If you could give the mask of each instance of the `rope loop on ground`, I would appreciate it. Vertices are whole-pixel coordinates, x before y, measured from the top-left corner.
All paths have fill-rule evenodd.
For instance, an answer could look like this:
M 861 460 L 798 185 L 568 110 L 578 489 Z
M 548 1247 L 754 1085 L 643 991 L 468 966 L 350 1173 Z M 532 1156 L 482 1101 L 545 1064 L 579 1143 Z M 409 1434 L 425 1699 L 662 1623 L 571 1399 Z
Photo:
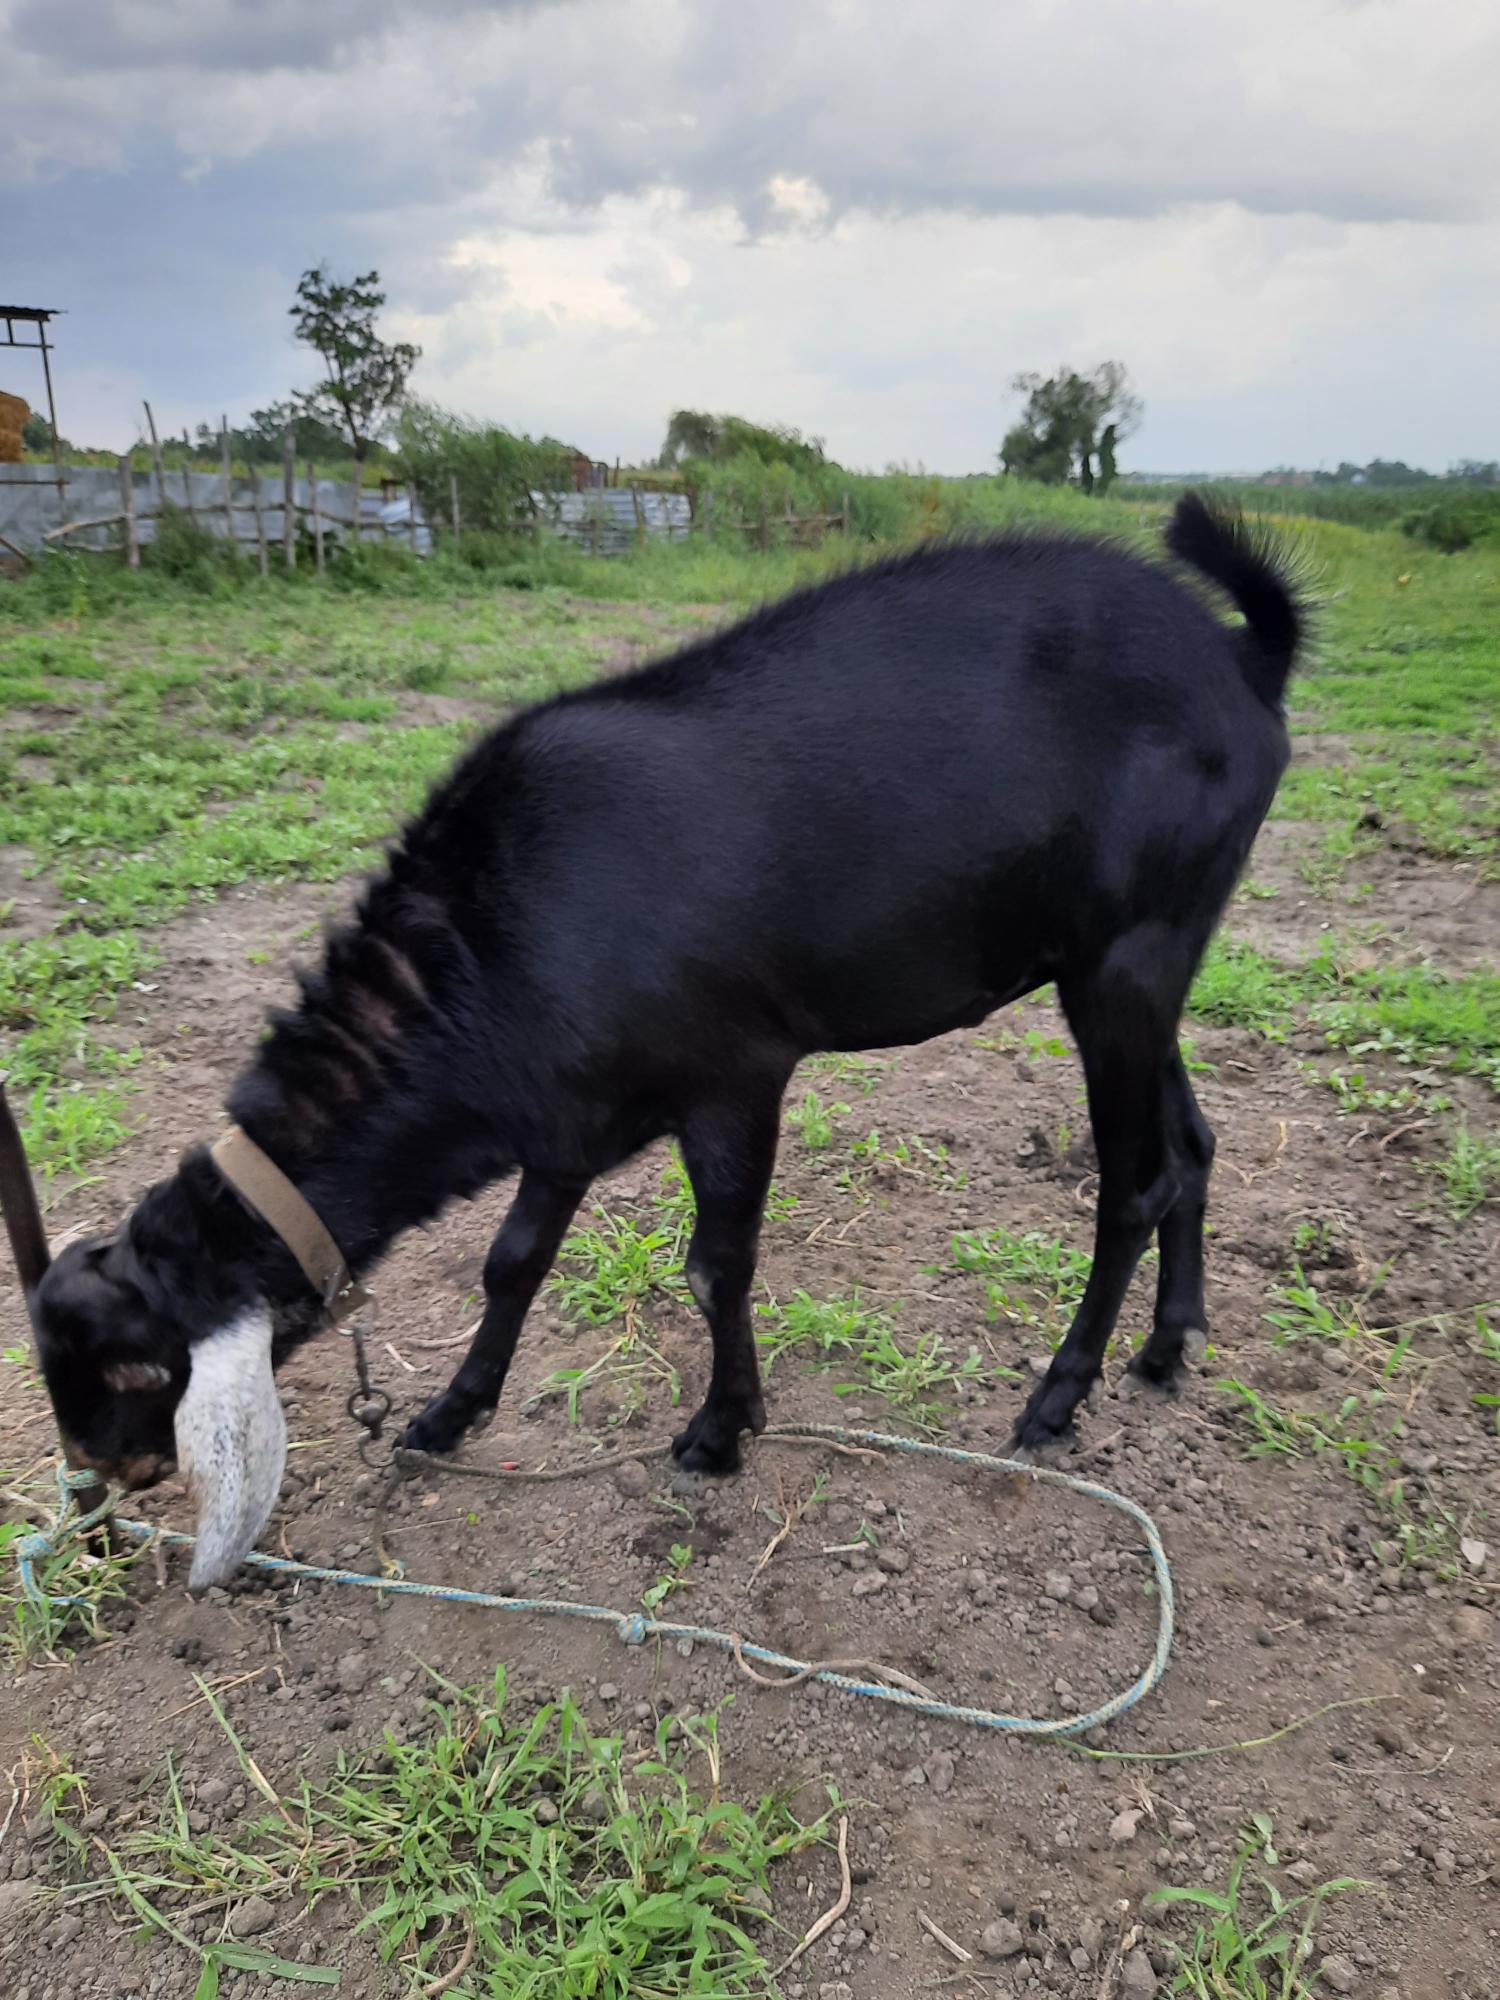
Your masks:
M 650 1639 L 692 1642 L 725 1651 L 757 1686 L 775 1685 L 748 1664 L 777 1669 L 789 1685 L 813 1681 L 939 1719 L 1040 1739 L 1075 1737 L 1115 1720 L 1156 1688 L 1166 1671 L 1174 1636 L 1175 1609 L 1172 1576 L 1159 1531 L 1150 1515 L 1134 1501 L 1103 1486 L 1057 1468 L 875 1430 L 811 1423 L 761 1433 L 758 1446 L 796 1443 L 933 1459 L 990 1474 L 1019 1475 L 1034 1483 L 1053 1485 L 1122 1513 L 1138 1527 L 1151 1560 L 1157 1607 L 1157 1630 L 1150 1659 L 1134 1682 L 1088 1712 L 1038 1719 L 940 1699 L 893 1671 L 867 1662 L 807 1662 L 719 1629 L 565 1600 L 517 1597 L 328 1567 L 255 1552 L 245 1558 L 246 1566 L 280 1575 L 509 1612 L 573 1618 L 612 1626 L 622 1643 L 638 1647 Z M 59 1505 L 52 1523 L 14 1544 L 21 1590 L 33 1603 L 63 1607 L 88 1601 L 80 1597 L 49 1595 L 37 1580 L 36 1567 L 71 1539 L 101 1524 L 121 1496 L 112 1488 L 104 1503 L 80 1515 L 75 1493 L 97 1482 L 97 1474 L 58 1467 Z M 557 1471 L 531 1474 L 519 1468 L 492 1469 L 430 1461 L 432 1469 L 519 1483 L 588 1475 L 625 1460 L 666 1456 L 669 1445 L 655 1444 L 600 1456 Z M 115 1515 L 111 1526 L 135 1540 L 191 1548 L 194 1536 Z M 868 1677 L 890 1672 L 890 1683 Z

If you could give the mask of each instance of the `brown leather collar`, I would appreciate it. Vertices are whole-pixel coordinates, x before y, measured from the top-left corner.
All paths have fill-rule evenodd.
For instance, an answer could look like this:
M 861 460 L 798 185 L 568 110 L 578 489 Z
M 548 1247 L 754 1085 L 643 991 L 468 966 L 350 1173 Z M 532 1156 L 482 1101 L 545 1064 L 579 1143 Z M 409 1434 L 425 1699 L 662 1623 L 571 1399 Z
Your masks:
M 352 1275 L 334 1237 L 292 1182 L 241 1128 L 235 1124 L 212 1146 L 210 1156 L 221 1173 L 282 1241 L 318 1295 L 330 1320 L 338 1321 L 368 1302 L 368 1294 Z

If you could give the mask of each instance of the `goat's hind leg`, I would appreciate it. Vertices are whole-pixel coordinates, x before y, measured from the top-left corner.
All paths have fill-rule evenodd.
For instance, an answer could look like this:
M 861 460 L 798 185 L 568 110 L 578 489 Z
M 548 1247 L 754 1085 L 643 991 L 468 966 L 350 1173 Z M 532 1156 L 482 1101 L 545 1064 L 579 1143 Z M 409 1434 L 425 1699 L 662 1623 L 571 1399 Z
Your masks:
M 1152 1334 L 1130 1364 L 1130 1372 L 1142 1381 L 1169 1393 L 1174 1389 L 1184 1359 L 1196 1359 L 1209 1339 L 1204 1292 L 1204 1223 L 1208 1185 L 1215 1148 L 1214 1137 L 1198 1105 L 1179 1053 L 1174 1049 L 1165 1077 L 1165 1127 L 1167 1144 L 1179 1190 L 1177 1198 L 1158 1224 L 1159 1270 Z
M 472 1424 L 495 1409 L 529 1308 L 552 1263 L 587 1188 L 587 1183 L 559 1182 L 527 1171 L 487 1256 L 483 1275 L 487 1305 L 468 1352 L 449 1386 L 409 1423 L 403 1442 L 411 1449 L 438 1453 L 453 1449 Z
M 684 1163 L 694 1190 L 698 1215 L 687 1255 L 688 1282 L 710 1329 L 713 1368 L 705 1401 L 673 1443 L 674 1454 L 684 1468 L 723 1475 L 739 1469 L 741 1432 L 762 1430 L 766 1419 L 749 1303 L 763 1210 L 774 1166 L 779 1123 L 780 1087 L 758 1091 L 755 1097 L 697 1112 L 684 1124 L 681 1139 Z
M 1131 1278 L 1154 1230 L 1176 1202 L 1179 1190 L 1168 1140 L 1164 1078 L 1175 1047 L 1176 1026 L 1187 976 L 1168 978 L 1161 929 L 1153 925 L 1117 941 L 1100 968 L 1084 981 L 1060 985 L 1060 996 L 1081 1050 L 1100 1168 L 1094 1258 L 1088 1283 L 1071 1327 L 1020 1418 L 1013 1443 L 1032 1455 L 1060 1442 L 1070 1432 L 1077 1408 L 1096 1381 Z

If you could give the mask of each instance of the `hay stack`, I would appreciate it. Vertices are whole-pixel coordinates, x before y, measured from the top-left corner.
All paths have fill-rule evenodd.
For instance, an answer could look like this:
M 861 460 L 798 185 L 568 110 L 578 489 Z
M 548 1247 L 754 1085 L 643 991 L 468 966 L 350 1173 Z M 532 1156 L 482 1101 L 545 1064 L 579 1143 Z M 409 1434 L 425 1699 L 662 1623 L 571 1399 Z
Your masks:
M 14 464 L 23 462 L 22 430 L 30 415 L 30 407 L 22 398 L 0 391 L 0 463 Z

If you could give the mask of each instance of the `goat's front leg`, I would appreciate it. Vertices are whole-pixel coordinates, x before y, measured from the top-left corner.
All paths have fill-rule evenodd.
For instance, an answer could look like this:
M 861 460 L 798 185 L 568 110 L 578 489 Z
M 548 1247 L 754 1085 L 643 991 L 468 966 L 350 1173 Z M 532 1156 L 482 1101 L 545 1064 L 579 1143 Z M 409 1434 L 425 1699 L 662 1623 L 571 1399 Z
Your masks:
M 763 1210 L 774 1166 L 779 1126 L 780 1084 L 746 1099 L 695 1114 L 682 1131 L 682 1157 L 696 1196 L 697 1218 L 686 1261 L 689 1283 L 712 1337 L 712 1373 L 705 1401 L 673 1443 L 674 1454 L 684 1468 L 723 1475 L 739 1469 L 741 1432 L 764 1429 L 765 1413 L 749 1303 Z
M 404 1441 L 411 1449 L 435 1452 L 451 1450 L 478 1417 L 495 1409 L 529 1308 L 550 1267 L 589 1184 L 557 1181 L 525 1171 L 513 1202 L 487 1256 L 484 1271 L 486 1309 L 464 1360 L 450 1385 L 409 1424 Z

